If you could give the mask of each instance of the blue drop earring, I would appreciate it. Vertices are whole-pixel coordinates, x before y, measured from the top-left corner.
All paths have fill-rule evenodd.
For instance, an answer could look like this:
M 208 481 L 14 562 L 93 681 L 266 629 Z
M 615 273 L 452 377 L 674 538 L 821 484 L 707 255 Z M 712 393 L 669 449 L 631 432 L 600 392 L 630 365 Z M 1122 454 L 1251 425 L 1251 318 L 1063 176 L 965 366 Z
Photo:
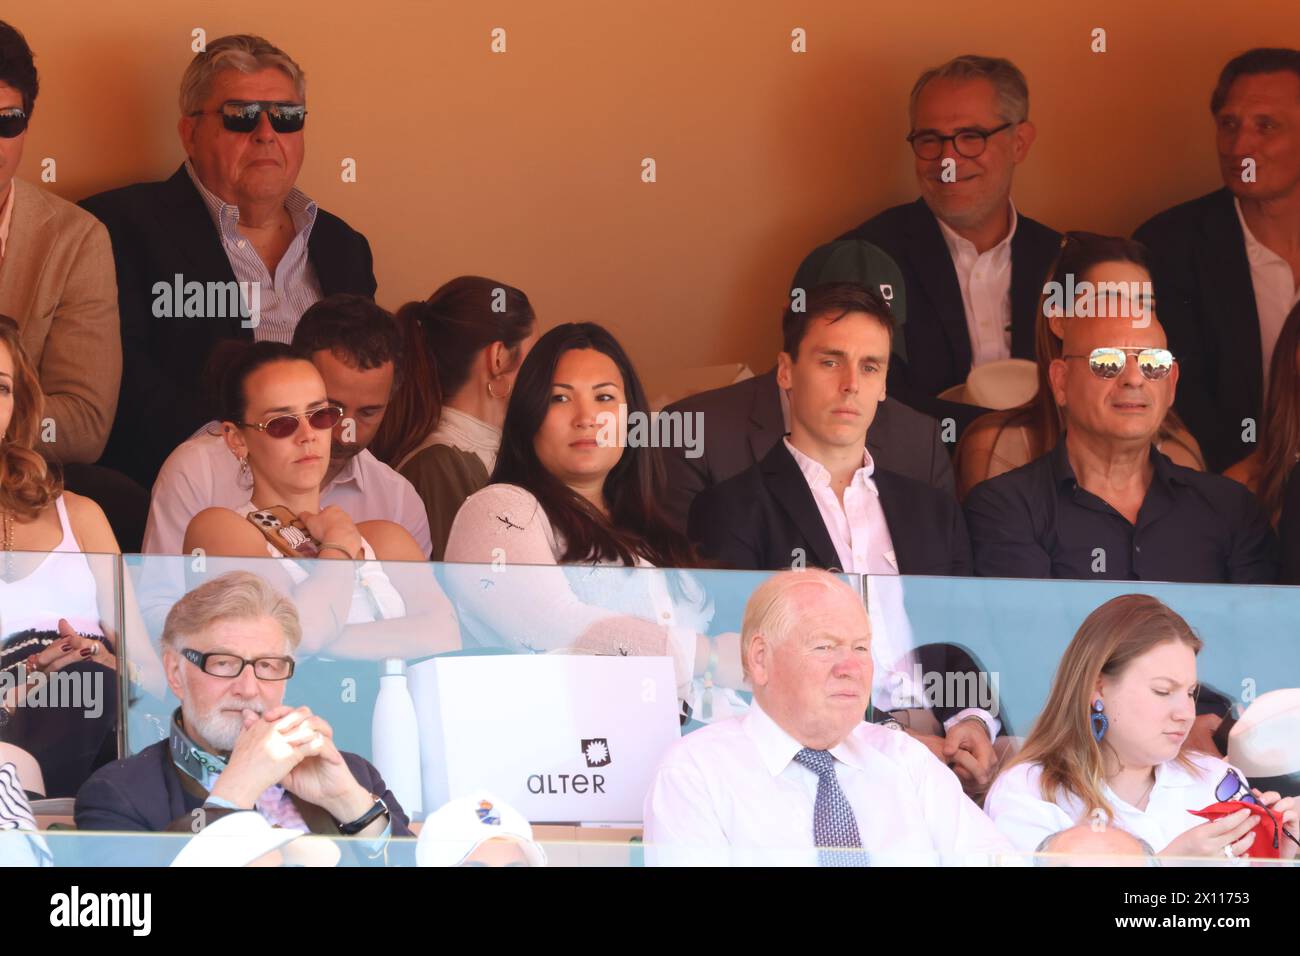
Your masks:
M 1103 712 L 1104 706 L 1102 701 L 1099 697 L 1093 704 L 1092 712 L 1089 716 L 1092 732 L 1096 741 L 1100 742 L 1107 731 L 1109 720 Z

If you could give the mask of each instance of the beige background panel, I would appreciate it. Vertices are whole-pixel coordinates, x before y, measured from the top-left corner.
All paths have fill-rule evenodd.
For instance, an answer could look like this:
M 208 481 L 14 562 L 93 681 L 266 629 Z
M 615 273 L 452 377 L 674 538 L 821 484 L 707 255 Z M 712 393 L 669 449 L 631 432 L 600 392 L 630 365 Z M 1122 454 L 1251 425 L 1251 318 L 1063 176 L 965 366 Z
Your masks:
M 42 87 L 20 174 L 36 180 L 44 156 L 58 161 L 57 194 L 75 199 L 101 189 L 170 174 L 183 157 L 175 132 L 179 76 L 191 56 L 189 31 L 261 33 L 294 55 L 308 74 L 307 156 L 300 183 L 316 200 L 367 234 L 375 250 L 380 302 L 393 308 L 460 273 L 487 274 L 522 287 L 534 302 L 544 326 L 584 318 L 609 324 L 644 370 L 742 361 L 761 371 L 772 363 L 788 281 L 803 254 L 885 206 L 915 197 L 904 105 L 918 71 L 962 51 L 1010 56 L 1027 73 L 1038 140 L 1017 176 L 1017 206 L 1054 227 L 1127 232 L 1158 209 L 1217 187 L 1208 95 L 1225 59 L 1253 45 L 1300 42 L 1300 8 L 1291 0 L 1212 5 L 1184 0 L 1074 4 L 1043 2 L 865 4 L 855 0 L 704 2 L 289 2 L 269 4 L 247 0 L 64 0 L 56 4 L 11 4 L 4 14 L 25 32 L 36 52 Z M 508 53 L 490 53 L 490 29 L 506 28 Z M 790 53 L 790 30 L 805 28 L 809 53 Z M 1106 28 L 1108 53 L 1090 53 L 1090 30 Z M 340 182 L 342 158 L 358 160 L 358 183 Z M 656 159 L 658 182 L 640 182 L 640 161 Z

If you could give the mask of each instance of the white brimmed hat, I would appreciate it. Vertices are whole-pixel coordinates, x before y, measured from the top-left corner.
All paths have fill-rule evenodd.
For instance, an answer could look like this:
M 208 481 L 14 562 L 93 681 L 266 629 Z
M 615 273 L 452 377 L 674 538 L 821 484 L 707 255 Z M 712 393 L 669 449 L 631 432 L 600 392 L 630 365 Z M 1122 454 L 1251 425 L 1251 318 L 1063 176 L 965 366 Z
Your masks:
M 1017 407 L 1029 401 L 1036 395 L 1038 388 L 1038 373 L 1036 363 L 1025 359 L 1010 358 L 987 363 L 972 369 L 964 383 L 945 390 L 938 397 L 945 400 L 973 405 L 994 410 L 1004 410 Z
M 1277 790 L 1284 796 L 1300 794 L 1300 689 L 1283 689 L 1262 694 L 1251 703 L 1229 733 L 1228 760 L 1246 776 L 1252 786 L 1264 790 Z
M 194 837 L 190 839 L 170 865 L 174 867 L 242 867 L 304 835 L 300 830 L 274 827 L 256 811 L 240 811 L 223 815 L 204 826 Z
M 426 818 L 422 826 L 416 848 L 417 865 L 424 867 L 446 867 L 459 865 L 482 844 L 494 839 L 506 838 L 519 844 L 530 866 L 546 866 L 546 853 L 533 839 L 531 824 L 524 816 L 491 793 L 477 792 L 468 796 L 451 800 Z

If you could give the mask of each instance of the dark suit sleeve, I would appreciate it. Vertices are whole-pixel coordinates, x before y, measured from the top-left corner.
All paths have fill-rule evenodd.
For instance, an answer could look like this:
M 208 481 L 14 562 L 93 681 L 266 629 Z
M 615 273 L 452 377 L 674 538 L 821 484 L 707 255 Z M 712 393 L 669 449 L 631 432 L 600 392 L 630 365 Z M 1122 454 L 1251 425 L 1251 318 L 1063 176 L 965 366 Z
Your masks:
M 1051 557 L 1036 538 L 1028 505 L 1013 488 L 1009 488 L 999 477 L 982 483 L 973 488 L 965 501 L 965 515 L 972 546 L 974 570 L 978 576 L 1018 578 L 1051 578 Z
M 670 447 L 662 449 L 662 456 L 667 478 L 667 494 L 663 502 L 666 514 L 675 529 L 684 534 L 688 534 L 688 521 L 692 503 L 700 493 L 712 486 L 713 482 L 709 474 L 707 455 L 703 452 L 696 458 L 687 457 L 688 447 Z M 669 406 L 664 412 L 680 411 L 684 414 L 690 414 L 689 410 L 680 409 L 676 406 Z M 706 431 L 704 441 L 708 441 Z
M 955 576 L 970 576 L 974 575 L 973 559 L 970 539 L 962 508 L 954 499 L 951 505 L 951 525 L 949 538 L 951 542 L 951 566 L 950 575 Z
M 138 832 L 151 832 L 155 830 L 146 811 L 136 803 L 136 798 L 142 795 L 146 788 L 129 786 L 133 781 L 123 772 L 119 763 L 107 766 L 91 776 L 82 786 L 76 796 L 74 814 L 75 824 L 79 830 Z
M 1300 584 L 1300 466 L 1292 469 L 1288 482 L 1279 528 L 1281 539 L 1282 562 L 1280 584 Z
M 755 522 L 740 515 L 737 509 L 728 505 L 724 499 L 731 496 L 718 494 L 730 482 L 707 490 L 697 496 L 689 509 L 688 536 L 705 558 L 718 562 L 722 567 L 734 570 L 765 570 L 761 551 L 747 532 L 752 530 Z
M 932 443 L 932 466 L 930 480 L 930 484 L 956 499 L 955 479 L 950 448 L 942 441 L 942 429 L 938 421 L 934 421 L 931 427 Z
M 1272 584 L 1278 582 L 1278 541 L 1270 522 L 1252 493 L 1243 489 L 1232 489 L 1238 492 L 1238 517 L 1233 523 L 1232 545 L 1229 557 L 1228 578 L 1229 583 L 1255 583 Z
M 355 779 L 370 792 L 380 797 L 389 809 L 392 829 L 391 835 L 397 837 L 412 836 L 408 817 L 392 792 L 385 783 L 377 768 L 364 759 L 354 754 L 347 753 L 343 755 Z
M 1219 370 L 1207 367 L 1217 352 L 1204 331 L 1191 252 L 1186 246 L 1185 230 L 1172 228 L 1173 224 L 1159 216 L 1140 226 L 1132 237 L 1150 249 L 1154 287 L 1158 296 L 1159 319 L 1166 332 L 1169 346 L 1179 364 L 1179 378 L 1176 389 L 1176 409 L 1200 445 L 1210 471 L 1219 472 L 1241 458 L 1240 423 L 1225 422 L 1211 387 Z

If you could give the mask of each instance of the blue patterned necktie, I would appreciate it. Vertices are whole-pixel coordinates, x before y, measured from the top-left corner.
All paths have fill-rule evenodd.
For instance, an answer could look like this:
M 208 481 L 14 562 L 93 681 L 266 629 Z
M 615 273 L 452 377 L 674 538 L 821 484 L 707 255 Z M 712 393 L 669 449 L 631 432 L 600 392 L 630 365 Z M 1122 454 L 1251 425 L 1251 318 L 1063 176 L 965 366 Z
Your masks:
M 842 852 L 847 848 L 861 848 L 861 842 L 854 813 L 839 784 L 832 755 L 827 751 L 803 748 L 794 757 L 795 761 L 816 773 L 819 779 L 814 809 L 813 835 L 818 851 L 819 866 L 868 866 L 867 854 L 860 851 Z

